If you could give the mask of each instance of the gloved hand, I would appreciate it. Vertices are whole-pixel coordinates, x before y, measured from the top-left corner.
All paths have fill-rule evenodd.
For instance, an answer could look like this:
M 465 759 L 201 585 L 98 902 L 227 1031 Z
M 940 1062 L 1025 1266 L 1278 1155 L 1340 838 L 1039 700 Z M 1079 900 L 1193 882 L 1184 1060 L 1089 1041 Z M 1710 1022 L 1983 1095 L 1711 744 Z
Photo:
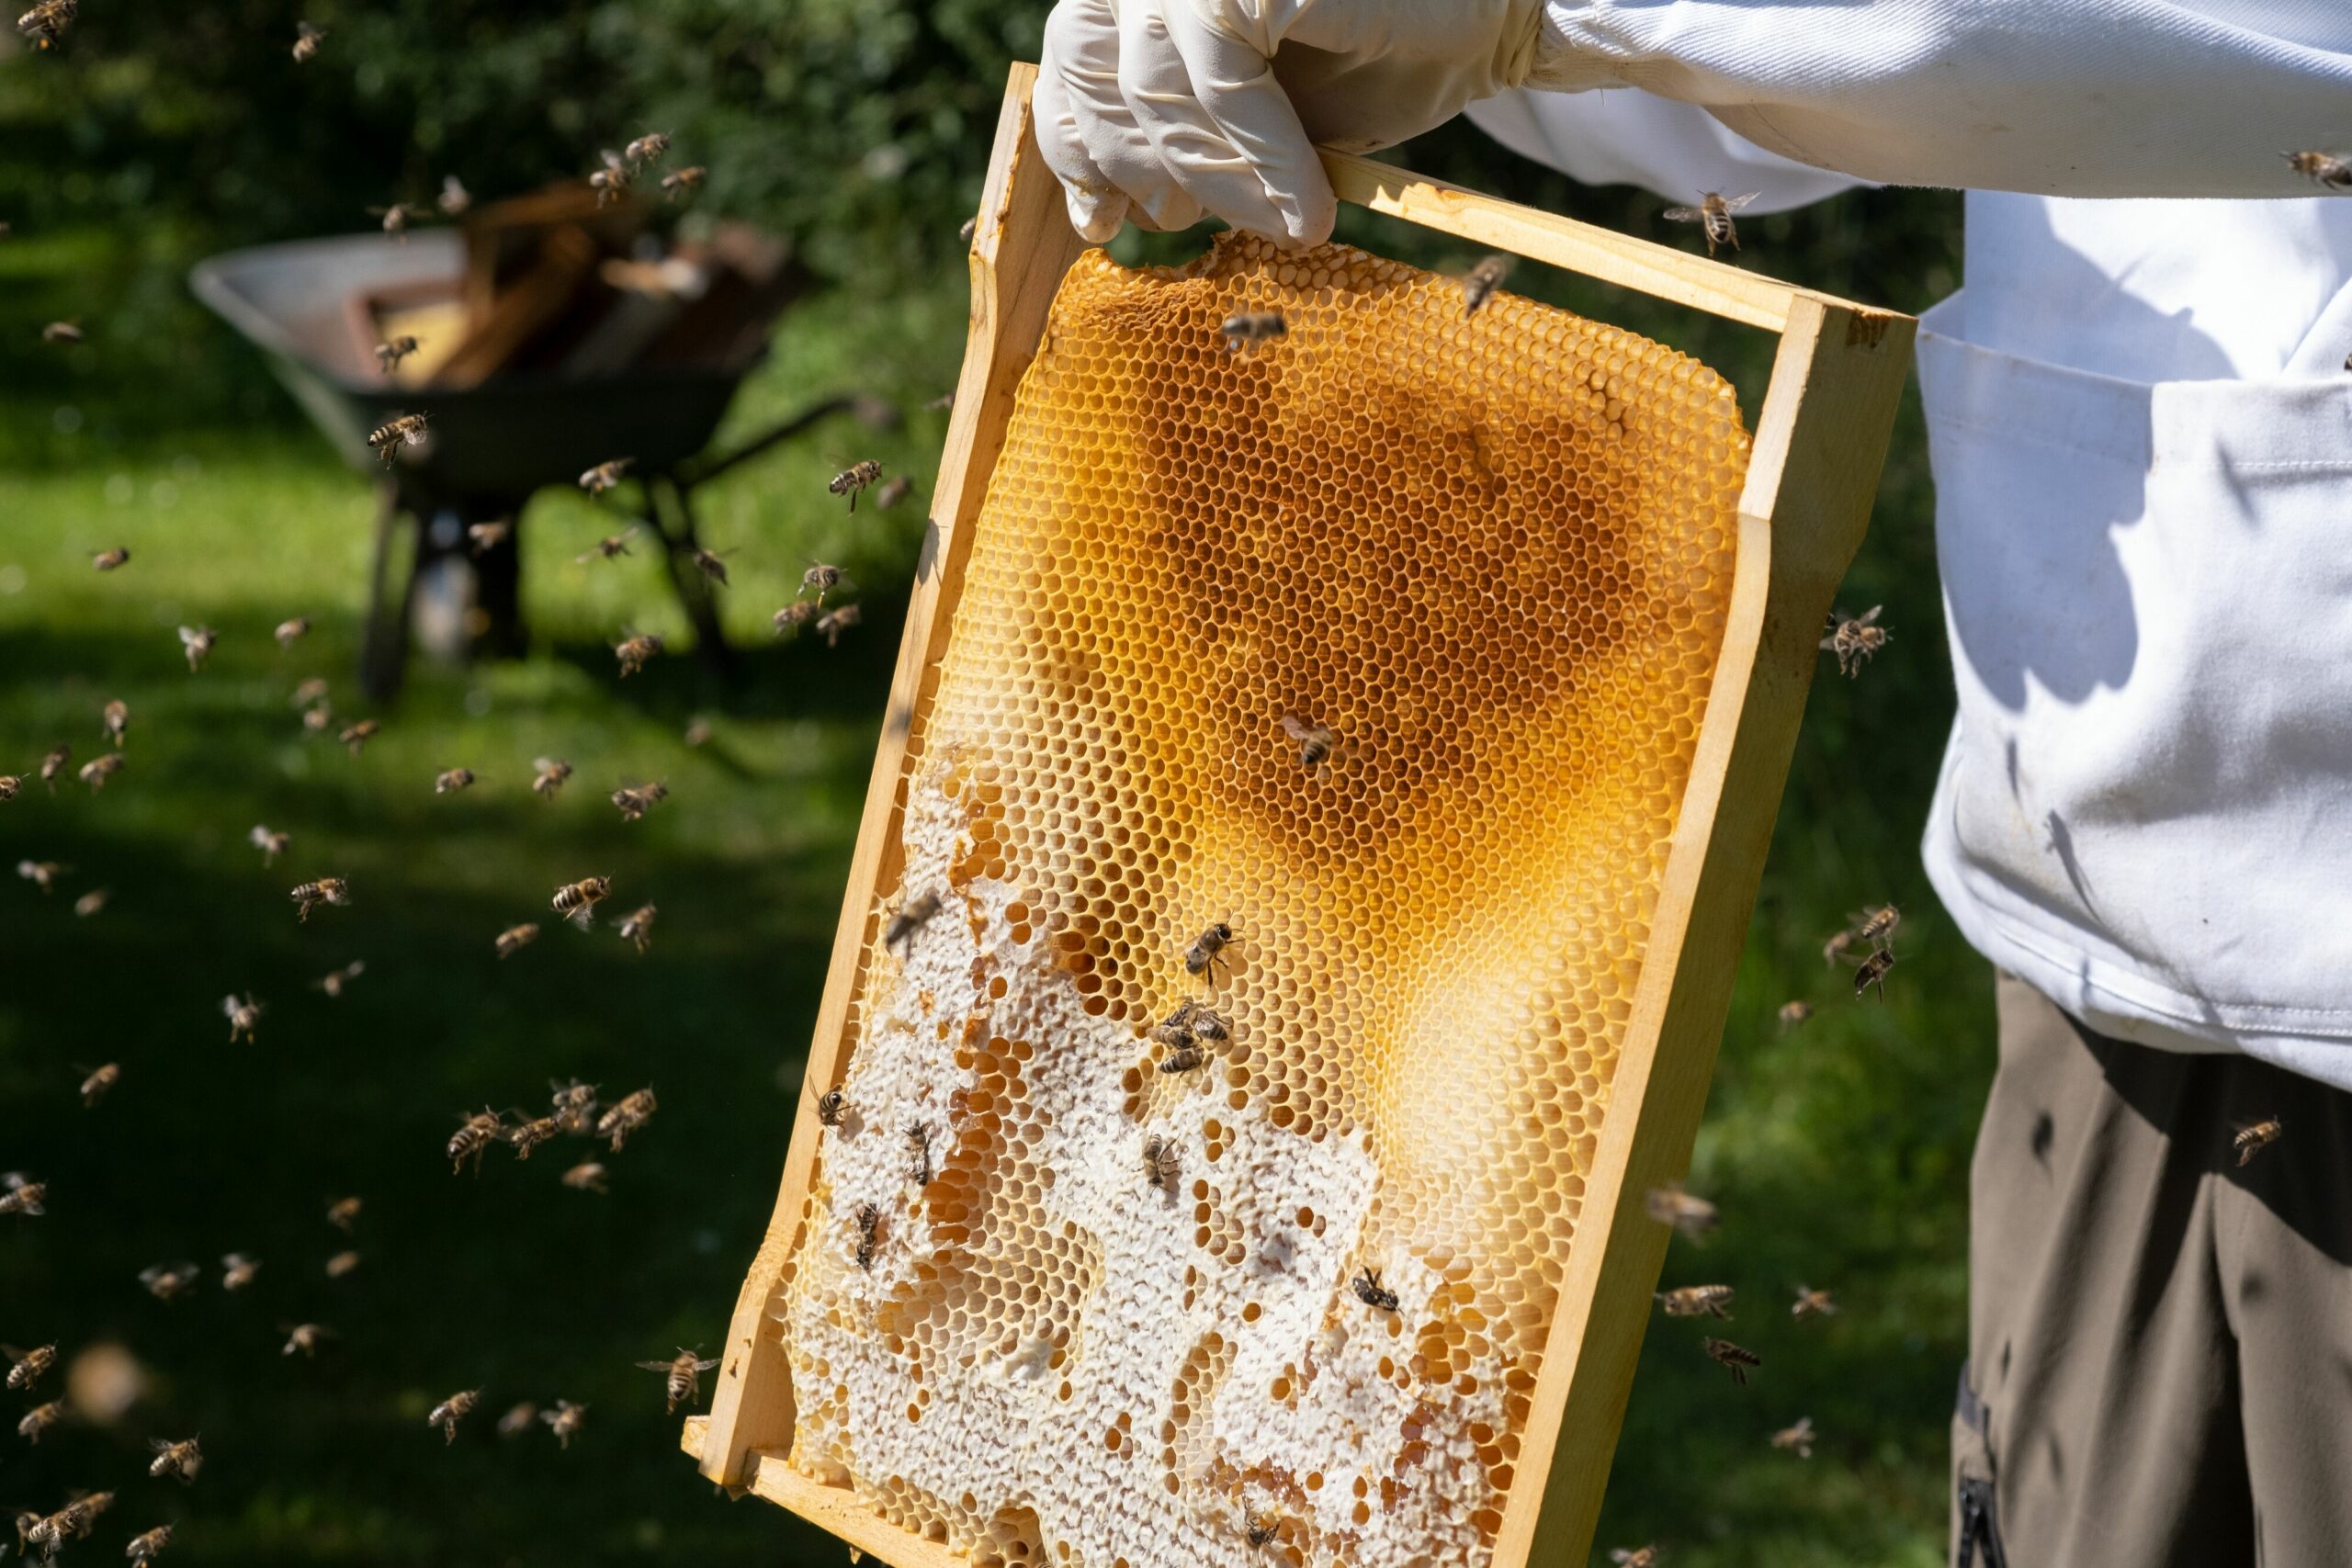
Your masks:
M 1360 152 L 1402 141 L 1450 119 L 1466 105 L 1524 81 L 1536 53 L 1542 0 L 1059 0 L 1048 21 L 1034 106 L 1044 156 L 1065 184 L 1072 223 L 1091 242 L 1107 242 L 1131 214 L 1160 229 L 1184 228 L 1206 210 L 1238 226 L 1300 244 L 1328 239 L 1337 206 L 1313 143 Z

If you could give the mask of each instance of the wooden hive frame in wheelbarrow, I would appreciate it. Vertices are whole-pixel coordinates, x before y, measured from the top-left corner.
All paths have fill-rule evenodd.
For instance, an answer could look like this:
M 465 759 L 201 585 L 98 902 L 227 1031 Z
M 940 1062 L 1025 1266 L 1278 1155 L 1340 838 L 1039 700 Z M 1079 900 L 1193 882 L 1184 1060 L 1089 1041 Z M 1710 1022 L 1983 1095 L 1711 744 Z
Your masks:
M 1340 197 L 1430 229 L 1778 334 L 1777 354 L 1741 473 L 1731 470 L 1719 651 L 1704 682 L 1679 807 L 1665 807 L 1646 946 L 1636 953 L 1614 1015 L 1623 1034 L 1577 1167 L 1581 1203 L 1541 1335 L 1498 1506 L 1479 1528 L 1499 1568 L 1585 1561 L 1670 1232 L 1645 1213 L 1648 1190 L 1680 1179 L 1689 1162 L 1772 827 L 1833 594 L 1864 533 L 1908 359 L 1913 321 L 1445 185 L 1354 156 L 1325 155 Z M 796 1247 L 810 1238 L 823 1092 L 843 1082 L 870 1024 L 859 997 L 889 952 L 877 936 L 893 906 L 916 901 L 907 871 L 909 815 L 989 484 L 1012 427 L 1017 389 L 1038 354 L 1058 291 L 1084 250 L 1035 143 L 1029 103 L 1033 69 L 1015 67 L 1001 118 L 970 256 L 972 300 L 968 343 L 886 725 L 876 760 L 776 1207 L 734 1312 L 709 1416 L 688 1420 L 683 1443 L 712 1481 L 772 1499 L 899 1568 L 945 1568 L 968 1560 L 935 1529 L 894 1523 L 841 1473 L 811 1473 L 786 1461 L 799 1424 L 825 1399 L 837 1424 L 843 1405 L 831 1389 L 795 1392 L 779 1313 Z M 1157 1079 L 1128 1072 L 1130 1111 Z M 899 1124 L 876 1108 L 885 1140 L 896 1145 Z

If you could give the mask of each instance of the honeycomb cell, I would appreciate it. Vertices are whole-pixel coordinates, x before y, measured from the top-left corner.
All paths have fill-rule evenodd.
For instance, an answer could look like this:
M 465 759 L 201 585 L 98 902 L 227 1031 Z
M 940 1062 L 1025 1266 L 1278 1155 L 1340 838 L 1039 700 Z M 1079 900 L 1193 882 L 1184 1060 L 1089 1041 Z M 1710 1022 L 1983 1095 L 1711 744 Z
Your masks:
M 1500 292 L 1468 318 L 1456 283 L 1340 246 L 1291 254 L 1231 234 L 1187 268 L 1131 272 L 1091 252 L 1066 277 L 1009 421 L 930 695 L 909 730 L 902 873 L 872 922 L 842 1089 L 854 1113 L 826 1130 L 775 1310 L 797 1391 L 793 1465 L 977 1562 L 1125 1568 L 1487 1563 L 1502 1521 L 1722 637 L 1748 442 L 1730 388 L 1706 367 L 1641 338 Z M 1236 311 L 1283 313 L 1285 335 L 1229 353 L 1218 326 Z M 933 894 L 944 913 L 887 946 L 880 915 Z M 1146 1134 L 1177 1151 L 1173 1185 L 1146 1173 Z M 1351 1287 L 1365 1269 L 1396 1297 L 1391 1313 Z M 909 1130 L 929 1129 L 932 1169 L 916 1167 Z M 1204 962 L 1194 945 L 1221 924 L 1232 938 Z

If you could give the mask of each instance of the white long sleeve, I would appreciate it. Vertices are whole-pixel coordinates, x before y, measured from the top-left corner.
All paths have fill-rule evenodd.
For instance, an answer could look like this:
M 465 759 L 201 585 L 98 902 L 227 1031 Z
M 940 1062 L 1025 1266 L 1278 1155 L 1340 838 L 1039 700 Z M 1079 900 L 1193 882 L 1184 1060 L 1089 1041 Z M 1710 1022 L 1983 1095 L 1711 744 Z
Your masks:
M 1549 0 L 1531 86 L 1564 92 L 1624 85 L 1704 107 L 1752 142 L 1799 162 L 1873 181 L 2083 197 L 2253 197 L 2311 195 L 2279 153 L 2309 148 L 2337 150 L 2352 140 L 2352 4 L 2346 0 Z

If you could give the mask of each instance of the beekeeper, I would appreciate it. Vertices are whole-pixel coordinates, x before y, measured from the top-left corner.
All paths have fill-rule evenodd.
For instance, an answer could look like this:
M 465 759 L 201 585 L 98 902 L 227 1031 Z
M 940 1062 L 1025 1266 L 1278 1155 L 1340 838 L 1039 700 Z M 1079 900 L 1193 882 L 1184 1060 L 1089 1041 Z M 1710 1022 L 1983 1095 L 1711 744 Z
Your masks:
M 1429 130 L 1464 109 L 1504 143 L 1588 180 L 1634 180 L 1677 202 L 1757 189 L 1762 212 L 1866 181 L 1968 187 L 1965 288 L 1927 314 L 1918 346 L 1959 712 L 1924 840 L 1930 878 L 1961 930 L 1998 968 L 1999 1066 L 1974 1158 L 1971 1350 L 1954 1424 L 1954 1562 L 2071 1567 L 2352 1563 L 2352 202 L 2322 196 L 2280 153 L 2352 149 L 2352 3 L 2303 0 L 1063 0 L 1049 19 L 1036 102 L 1041 141 L 1083 233 L 1105 241 L 1129 218 L 1172 229 L 1208 214 L 1299 243 L 1329 237 L 1335 201 L 1309 143 L 1365 152 Z M 2239 1166 L 2237 1129 L 2277 1119 L 2284 1134 Z

